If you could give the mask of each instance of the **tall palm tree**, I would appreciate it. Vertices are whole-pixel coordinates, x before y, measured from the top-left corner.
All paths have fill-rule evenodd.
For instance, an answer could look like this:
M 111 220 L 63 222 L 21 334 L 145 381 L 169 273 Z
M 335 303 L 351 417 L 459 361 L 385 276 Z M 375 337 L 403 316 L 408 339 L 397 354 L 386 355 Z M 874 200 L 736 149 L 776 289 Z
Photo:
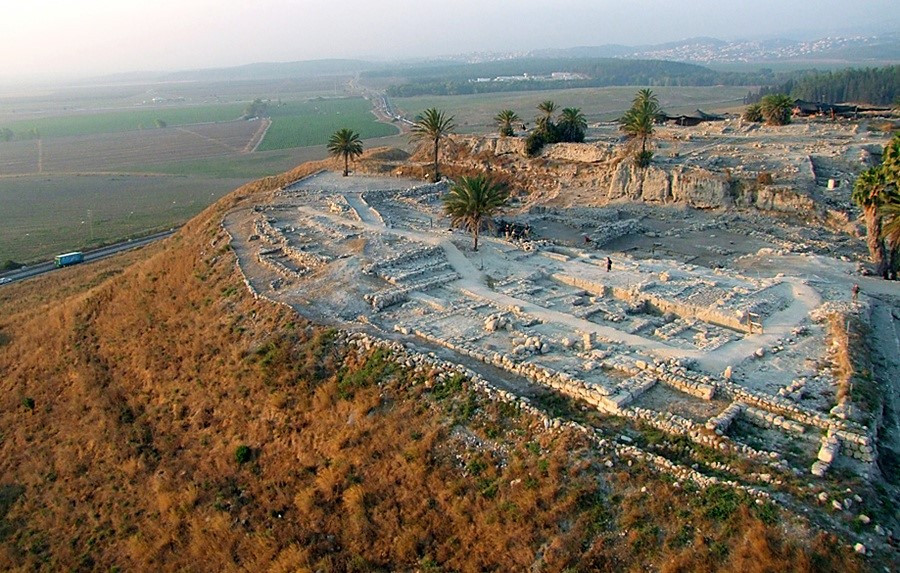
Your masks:
M 879 214 L 882 218 L 882 234 L 888 254 L 888 273 L 895 278 L 900 262 L 900 134 L 896 134 L 886 146 L 883 152 L 881 168 L 886 184 L 886 189 L 882 196 L 882 204 L 879 210 Z
M 494 119 L 498 124 L 500 137 L 510 136 L 514 135 L 513 123 L 520 121 L 519 116 L 512 110 L 508 109 L 504 109 L 497 114 Z
M 537 106 L 537 108 L 542 114 L 535 119 L 538 130 L 546 132 L 552 123 L 551 120 L 553 114 L 557 108 L 556 104 L 551 100 L 546 100 Z
M 479 232 L 486 219 L 489 219 L 505 205 L 509 197 L 508 190 L 504 184 L 493 181 L 483 175 L 472 177 L 462 177 L 442 198 L 445 213 L 450 217 L 453 225 L 463 227 L 474 235 L 474 250 L 478 251 L 478 242 Z
M 587 120 L 579 108 L 564 108 L 561 113 L 557 124 L 561 131 L 563 141 L 574 142 L 583 142 L 587 126 Z
M 344 161 L 344 167 L 343 176 L 348 176 L 349 172 L 349 157 L 355 158 L 361 155 L 363 151 L 363 147 L 359 134 L 347 128 L 343 128 L 334 133 L 330 138 L 328 143 L 327 148 L 331 155 L 335 157 L 343 157 Z
M 788 95 L 784 94 L 770 94 L 763 97 L 760 103 L 760 109 L 767 124 L 772 125 L 784 125 L 789 124 L 794 103 Z
M 659 104 L 657 96 L 648 88 L 638 90 L 633 100 L 632 106 L 619 120 L 620 128 L 630 140 L 635 150 L 635 163 L 641 168 L 649 166 L 653 153 L 648 149 L 654 130 L 654 124 L 664 116 Z
M 654 125 L 656 112 L 653 110 L 651 105 L 644 105 L 640 107 L 633 107 L 619 120 L 620 128 L 632 142 L 635 147 L 639 144 L 639 151 L 636 151 L 635 158 L 636 162 L 639 167 L 644 167 L 648 166 L 652 157 L 652 153 L 647 148 L 654 131 Z
M 644 112 L 652 115 L 654 122 L 659 122 L 665 120 L 665 115 L 660 105 L 657 95 L 650 88 L 645 88 L 638 91 L 633 99 L 632 108 L 644 110 Z
M 887 202 L 880 208 L 880 213 L 883 218 L 882 229 L 882 235 L 888 246 L 893 250 L 900 247 L 900 195 L 895 194 L 891 194 Z
M 434 169 L 432 181 L 437 183 L 440 179 L 438 154 L 439 152 L 439 143 L 441 138 L 453 132 L 455 128 L 454 120 L 453 116 L 447 117 L 443 111 L 439 111 L 435 108 L 428 108 L 421 115 L 417 116 L 414 124 L 411 129 L 413 139 L 429 141 L 433 143 L 433 155 Z
M 556 104 L 551 100 L 546 100 L 537 106 L 537 109 L 548 119 L 550 119 L 557 108 Z
M 866 241 L 872 260 L 876 267 L 876 273 L 885 277 L 887 270 L 887 260 L 885 246 L 883 238 L 882 217 L 880 211 L 886 198 L 887 183 L 882 165 L 871 168 L 861 173 L 855 182 L 851 198 L 862 210 L 866 228 Z
M 632 107 L 652 106 L 657 109 L 659 109 L 659 103 L 658 98 L 650 88 L 643 88 L 637 92 L 633 100 Z

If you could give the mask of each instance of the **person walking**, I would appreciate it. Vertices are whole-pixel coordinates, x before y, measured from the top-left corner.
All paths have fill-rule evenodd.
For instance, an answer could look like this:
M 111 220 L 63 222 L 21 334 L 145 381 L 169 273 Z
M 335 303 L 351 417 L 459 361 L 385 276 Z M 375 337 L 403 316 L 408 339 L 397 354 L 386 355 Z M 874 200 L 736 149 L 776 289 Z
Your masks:
M 608 255 L 606 258 L 606 271 L 609 272 L 610 272 L 612 266 L 612 262 L 610 257 Z
M 852 295 L 852 299 L 853 303 L 858 301 L 859 291 L 860 289 L 858 283 L 856 283 L 852 286 L 851 291 Z

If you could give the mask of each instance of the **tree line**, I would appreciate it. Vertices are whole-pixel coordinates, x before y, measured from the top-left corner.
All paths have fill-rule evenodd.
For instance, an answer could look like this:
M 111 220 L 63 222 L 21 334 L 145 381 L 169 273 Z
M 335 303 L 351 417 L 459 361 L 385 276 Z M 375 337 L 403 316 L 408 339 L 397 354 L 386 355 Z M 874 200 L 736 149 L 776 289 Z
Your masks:
M 523 59 L 500 62 L 488 62 L 471 65 L 445 65 L 407 69 L 401 75 L 406 79 L 405 83 L 390 85 L 385 92 L 393 97 L 407 97 L 425 95 L 465 95 L 483 93 L 512 92 L 568 88 L 625 86 L 642 86 L 661 87 L 731 85 L 767 85 L 777 77 L 769 69 L 756 72 L 733 72 L 717 71 L 694 64 L 657 60 L 631 60 L 604 58 L 558 58 L 554 59 Z M 565 72 L 585 75 L 587 79 L 553 81 L 539 78 L 554 72 Z M 476 78 L 494 78 L 501 76 L 520 76 L 524 78 L 513 81 L 471 81 Z M 364 75 L 379 77 L 378 72 L 370 72 Z M 528 73 L 531 77 L 525 79 L 522 73 Z
M 856 102 L 877 105 L 891 105 L 897 103 L 900 96 L 900 65 L 878 68 L 849 69 L 823 72 L 813 71 L 798 72 L 779 83 L 764 86 L 755 92 L 749 92 L 744 100 L 745 104 L 759 103 L 766 95 L 782 93 L 789 94 L 792 98 L 833 104 L 845 102 Z

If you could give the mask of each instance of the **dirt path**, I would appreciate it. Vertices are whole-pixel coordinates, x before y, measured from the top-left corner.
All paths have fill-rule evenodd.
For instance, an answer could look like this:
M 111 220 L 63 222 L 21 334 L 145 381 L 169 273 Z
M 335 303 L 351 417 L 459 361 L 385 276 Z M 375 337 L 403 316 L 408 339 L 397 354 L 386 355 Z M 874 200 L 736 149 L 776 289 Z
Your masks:
M 183 127 L 176 127 L 177 130 L 186 133 L 193 135 L 200 138 L 204 140 L 215 144 L 223 148 L 235 153 L 242 153 L 242 150 L 229 145 L 221 141 L 201 134 L 190 130 Z
M 817 292 L 799 279 L 786 279 L 791 285 L 794 299 L 791 305 L 787 308 L 772 315 L 765 321 L 763 333 L 746 336 L 740 340 L 726 344 L 718 349 L 696 357 L 699 366 L 708 372 L 714 373 L 723 371 L 729 366 L 734 366 L 752 355 L 757 348 L 773 345 L 778 340 L 789 336 L 792 329 L 798 325 L 815 308 L 821 304 L 821 298 Z
M 272 123 L 271 119 L 267 118 L 263 118 L 259 127 L 242 151 L 245 154 L 255 152 L 264 139 Z
M 372 226 L 384 228 L 386 224 L 378 211 L 367 204 L 362 198 L 361 194 L 357 193 L 345 194 L 344 197 L 349 205 L 354 209 L 362 221 L 367 224 Z

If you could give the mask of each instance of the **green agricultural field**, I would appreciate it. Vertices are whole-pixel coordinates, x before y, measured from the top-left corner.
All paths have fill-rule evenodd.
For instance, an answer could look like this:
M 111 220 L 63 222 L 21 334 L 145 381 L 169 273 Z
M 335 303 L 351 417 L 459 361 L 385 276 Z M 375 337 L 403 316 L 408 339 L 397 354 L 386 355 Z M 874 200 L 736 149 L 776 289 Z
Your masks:
M 328 158 L 329 154 L 325 145 L 317 145 L 304 147 L 266 151 L 257 151 L 251 154 L 229 155 L 206 159 L 183 161 L 160 164 L 132 165 L 120 168 L 124 172 L 164 174 L 190 176 L 200 176 L 212 178 L 245 178 L 251 180 L 287 171 L 303 163 Z M 409 141 L 406 135 L 392 135 L 385 137 L 372 138 L 363 140 L 364 150 L 384 146 L 404 148 L 408 147 Z
M 178 225 L 188 220 L 216 200 L 244 183 L 247 179 L 217 179 L 171 176 L 43 176 L 43 177 L 0 178 L 0 262 L 10 259 L 23 262 L 47 259 L 60 252 L 91 248 Z
M 335 131 L 346 127 L 358 132 L 363 139 L 394 135 L 399 131 L 396 127 L 378 122 L 372 112 L 372 104 L 363 98 L 324 99 L 318 98 L 300 102 L 286 102 L 283 106 L 270 108 L 272 124 L 258 150 L 265 151 L 320 145 L 324 145 Z
M 495 131 L 493 118 L 500 110 L 508 108 L 516 112 L 524 122 L 533 125 L 535 117 L 538 113 L 536 108 L 542 101 L 553 100 L 559 109 L 570 107 L 580 108 L 589 122 L 611 121 L 619 117 L 631 105 L 631 101 L 639 87 L 604 87 L 541 91 L 481 94 L 458 96 L 424 96 L 408 98 L 391 98 L 392 103 L 410 119 L 429 107 L 435 107 L 455 116 L 458 133 L 474 133 Z M 689 112 L 699 108 L 709 112 L 739 104 L 750 87 L 717 86 L 713 87 L 656 87 L 652 88 L 659 98 L 661 106 L 668 112 Z
M 169 126 L 230 121 L 239 118 L 247 104 L 226 104 L 224 105 L 205 105 L 157 108 L 83 114 L 63 115 L 0 123 L 0 127 L 7 127 L 17 134 L 24 134 L 36 130 L 39 135 L 44 138 L 111 133 L 115 133 L 143 129 L 157 129 L 155 123 L 158 118 Z

